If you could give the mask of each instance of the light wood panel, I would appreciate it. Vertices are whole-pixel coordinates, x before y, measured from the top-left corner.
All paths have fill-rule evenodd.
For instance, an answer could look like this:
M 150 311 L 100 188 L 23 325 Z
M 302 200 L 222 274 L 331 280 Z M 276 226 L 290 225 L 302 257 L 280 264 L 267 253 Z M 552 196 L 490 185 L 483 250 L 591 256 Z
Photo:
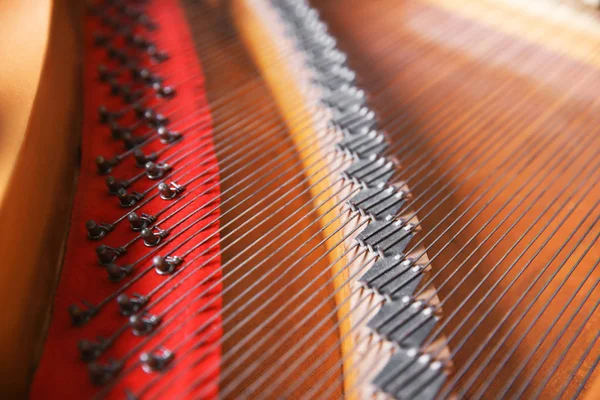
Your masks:
M 0 393 L 15 399 L 24 396 L 42 340 L 44 326 L 57 273 L 62 245 L 66 231 L 77 157 L 79 105 L 77 101 L 79 84 L 78 31 L 80 3 L 63 0 L 34 0 L 12 1 L 0 1 L 0 52 L 3 58 L 0 68 L 0 249 L 3 261 L 0 270 L 0 301 L 3 305 L 0 333 Z

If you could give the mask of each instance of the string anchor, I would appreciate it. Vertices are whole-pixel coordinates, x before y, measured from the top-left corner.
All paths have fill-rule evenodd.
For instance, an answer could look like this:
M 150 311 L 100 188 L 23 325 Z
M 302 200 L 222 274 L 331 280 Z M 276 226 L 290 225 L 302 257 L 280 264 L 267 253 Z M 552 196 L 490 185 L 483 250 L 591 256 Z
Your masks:
M 152 153 L 148 155 L 144 154 L 144 152 L 140 149 L 138 148 L 134 150 L 134 157 L 136 161 L 136 166 L 142 168 L 146 165 L 146 163 L 155 161 L 158 159 L 158 155 L 156 153 Z
M 123 293 L 118 296 L 116 300 L 118 304 L 121 315 L 128 316 L 132 315 L 140 311 L 147 303 L 149 299 L 148 297 L 135 293 L 130 297 Z
M 117 374 L 121 371 L 123 367 L 123 363 L 116 361 L 112 361 L 107 364 L 92 363 L 88 365 L 88 372 L 91 380 L 93 384 L 97 386 L 101 386 L 107 383 L 116 377 Z
M 123 112 L 112 112 L 108 110 L 106 106 L 102 105 L 98 108 L 99 123 L 103 124 L 107 124 L 111 122 L 119 119 L 123 116 Z
M 111 39 L 111 37 L 105 34 L 100 33 L 96 31 L 93 35 L 93 40 L 95 48 L 96 47 L 103 47 L 110 43 Z
M 85 362 L 90 362 L 96 360 L 104 351 L 110 344 L 107 339 L 98 336 L 97 341 L 92 341 L 85 339 L 83 339 L 78 342 L 77 346 L 81 360 Z
M 147 53 L 154 61 L 159 63 L 168 60 L 170 56 L 167 52 L 158 50 L 154 45 L 152 45 L 147 48 Z M 169 89 L 170 89 L 169 94 L 167 95 L 163 95 L 159 93 L 162 97 L 166 97 L 171 96 L 170 92 L 173 96 L 175 94 L 174 90 L 170 87 L 165 87 Z
M 103 238 L 110 232 L 114 229 L 114 225 L 103 223 L 98 224 L 93 220 L 88 220 L 86 223 L 86 229 L 88 233 L 88 238 L 91 240 L 99 240 Z
M 156 163 L 149 161 L 145 166 L 146 174 L 149 179 L 154 180 L 160 179 L 172 168 L 168 164 L 164 163 Z
M 155 315 L 146 315 L 146 316 L 137 314 L 139 315 L 132 315 L 129 320 L 132 332 L 135 336 L 140 336 L 149 335 L 160 322 L 161 318 Z
M 85 309 L 75 304 L 70 305 L 68 308 L 68 312 L 71 318 L 72 324 L 75 326 L 81 326 L 88 322 L 91 318 L 97 314 L 98 310 L 97 308 L 86 302 L 81 303 L 85 305 Z
M 125 189 L 120 189 L 117 193 L 117 195 L 119 199 L 121 207 L 131 207 L 133 206 L 144 197 L 141 193 L 136 192 L 130 193 Z
M 150 70 L 146 68 L 143 68 L 139 70 L 139 77 L 142 81 L 148 85 L 152 86 L 156 84 L 160 84 L 163 82 L 163 78 L 156 74 L 153 74 Z
M 126 150 L 129 150 L 143 143 L 146 140 L 142 137 L 139 137 L 131 134 L 131 133 L 127 131 L 122 134 L 120 138 L 122 141 Z
M 121 126 L 113 120 L 109 121 L 111 136 L 114 140 L 118 140 L 121 139 L 130 133 L 129 129 Z
M 185 190 L 185 186 L 180 185 L 173 181 L 168 185 L 162 181 L 158 186 L 158 190 L 162 199 L 166 200 L 170 200 L 174 198 Z
M 114 195 L 116 195 L 120 189 L 124 189 L 130 186 L 130 182 L 126 180 L 118 180 L 113 177 L 114 176 L 110 176 L 106 178 L 105 182 L 107 186 L 109 194 Z
M 95 161 L 96 163 L 97 170 L 100 175 L 105 175 L 111 172 L 112 168 L 117 165 L 118 165 L 120 161 L 118 158 L 114 158 L 109 160 L 106 159 L 102 156 L 97 156 Z
M 105 266 L 110 264 L 114 262 L 117 258 L 126 253 L 126 249 L 122 247 L 113 247 L 105 245 L 101 245 L 96 248 L 96 253 L 100 264 Z
M 145 27 L 146 29 L 150 31 L 154 31 L 158 29 L 158 24 L 153 21 L 149 16 L 143 13 L 142 13 L 136 18 L 135 18 L 137 22 L 138 23 Z
M 118 71 L 114 71 L 109 69 L 104 65 L 100 65 L 97 70 L 98 74 L 98 77 L 101 82 L 108 82 L 113 79 L 118 77 L 120 75 Z
M 119 266 L 113 263 L 111 263 L 105 266 L 110 281 L 114 282 L 118 282 L 120 281 L 133 272 L 133 265 Z
M 142 368 L 146 373 L 150 373 L 164 370 L 171 362 L 174 359 L 175 355 L 173 352 L 167 349 L 161 349 L 160 352 L 145 352 L 140 355 L 140 361 L 142 364 Z
M 142 104 L 136 103 L 133 105 L 133 109 L 137 118 L 140 119 L 144 119 L 145 113 L 148 111 L 153 112 L 152 108 L 146 108 L 141 105 Z
M 166 237 L 169 233 L 168 230 L 163 230 L 155 226 L 157 233 L 153 232 L 151 228 L 144 228 L 141 232 L 140 236 L 143 240 L 146 246 L 151 247 L 158 245 L 162 239 Z
M 124 102 L 130 104 L 144 97 L 144 92 L 141 90 L 133 90 L 127 85 L 123 85 L 120 89 L 120 95 Z M 127 62 L 123 62 L 124 65 Z
M 134 212 L 128 213 L 128 218 L 130 225 L 131 229 L 135 231 L 140 231 L 155 222 L 157 219 L 156 217 L 145 213 L 139 215 Z
M 164 116 L 163 114 L 157 113 L 150 109 L 149 109 L 144 113 L 143 117 L 151 127 L 155 127 L 156 128 L 161 127 L 168 124 L 170 122 L 169 121 L 168 117 Z
M 175 97 L 176 93 L 175 89 L 173 87 L 169 86 L 164 86 L 160 83 L 154 83 L 152 86 L 153 88 L 156 92 L 159 97 L 169 99 Z
M 166 275 L 171 274 L 175 271 L 176 267 L 183 263 L 183 258 L 177 256 L 169 257 L 155 256 L 153 259 L 153 265 L 156 271 L 160 275 Z
M 147 39 L 143 36 L 139 34 L 134 34 L 130 33 L 126 35 L 126 42 L 130 45 L 134 46 L 140 49 L 145 50 L 154 44 L 151 41 Z
M 167 144 L 173 143 L 174 142 L 180 139 L 182 136 L 180 133 L 171 131 L 165 127 L 161 126 L 157 128 L 157 133 L 162 143 Z

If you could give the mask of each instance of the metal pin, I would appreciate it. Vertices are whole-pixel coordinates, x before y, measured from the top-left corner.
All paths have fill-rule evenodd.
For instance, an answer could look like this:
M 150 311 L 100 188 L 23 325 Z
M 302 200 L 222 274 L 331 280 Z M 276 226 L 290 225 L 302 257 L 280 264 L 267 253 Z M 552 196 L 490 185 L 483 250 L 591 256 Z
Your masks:
M 133 266 L 129 265 L 123 266 L 119 266 L 113 263 L 106 265 L 105 269 L 106 269 L 109 279 L 113 282 L 118 282 L 120 281 L 133 272 Z
M 132 315 L 129 320 L 132 331 L 135 336 L 141 336 L 150 334 L 154 329 L 160 322 L 160 317 L 153 315 Z
M 123 364 L 117 361 L 113 361 L 107 364 L 92 363 L 88 365 L 88 370 L 90 378 L 93 384 L 99 386 L 103 385 L 107 383 L 113 379 L 123 368 Z
M 126 253 L 126 249 L 122 247 L 113 247 L 105 245 L 101 245 L 96 248 L 96 253 L 99 261 L 101 265 L 108 265 L 112 263 L 120 256 Z
M 179 140 L 182 136 L 180 133 L 171 131 L 165 127 L 161 126 L 157 128 L 157 133 L 162 142 L 166 144 L 175 142 L 175 141 Z
M 116 300 L 119 307 L 120 313 L 125 316 L 129 316 L 134 314 L 140 311 L 147 303 L 149 299 L 147 296 L 143 296 L 139 294 L 135 293 L 130 297 L 123 293 L 118 296 Z
M 158 159 L 158 155 L 154 152 L 148 155 L 144 154 L 144 153 L 141 149 L 137 148 L 134 152 L 134 157 L 136 161 L 136 166 L 141 167 L 139 168 L 145 167 L 146 163 L 155 161 Z
M 133 206 L 144 197 L 143 194 L 136 192 L 129 193 L 126 189 L 120 189 L 117 193 L 117 194 L 119 198 L 120 204 L 123 207 L 131 207 Z
M 158 190 L 162 199 L 166 200 L 170 200 L 175 198 L 176 196 L 184 191 L 185 187 L 180 185 L 175 182 L 172 182 L 168 185 L 162 181 L 158 186 Z
M 109 194 L 116 195 L 117 195 L 120 189 L 122 189 L 127 188 L 130 184 L 130 182 L 126 180 L 118 180 L 111 176 L 108 176 L 105 181 L 108 189 Z
M 105 175 L 111 172 L 112 168 L 113 167 L 119 163 L 121 161 L 116 158 L 109 160 L 106 159 L 102 156 L 97 156 L 95 162 L 96 162 L 97 170 L 100 175 Z
M 67 310 L 71 318 L 72 324 L 76 326 L 81 326 L 88 322 L 98 311 L 96 308 L 84 302 L 83 304 L 88 308 L 84 309 L 79 306 L 74 304 L 69 306 Z
M 131 229 L 135 231 L 140 231 L 156 221 L 157 218 L 151 215 L 144 213 L 140 215 L 136 214 L 135 212 L 131 212 L 128 216 L 128 221 L 129 219 Z
M 157 231 L 155 234 L 151 228 L 145 228 L 141 231 L 140 236 L 143 240 L 146 246 L 151 247 L 158 245 L 162 239 L 168 235 L 168 231 L 155 227 Z
M 164 163 L 156 163 L 151 161 L 146 163 L 145 168 L 147 177 L 152 180 L 160 179 L 172 168 L 168 164 Z
M 114 229 L 113 225 L 104 223 L 100 224 L 97 223 L 93 220 L 88 220 L 86 223 L 86 229 L 88 233 L 88 238 L 92 240 L 99 240 L 105 237 L 107 233 L 108 233 Z
M 99 337 L 97 341 L 92 341 L 85 339 L 80 340 L 77 345 L 81 360 L 87 362 L 93 361 L 97 359 L 104 351 L 108 346 L 108 341 L 104 338 Z
M 150 373 L 164 370 L 170 363 L 174 358 L 174 353 L 167 349 L 162 349 L 159 353 L 155 352 L 151 353 L 145 352 L 140 355 L 140 361 L 142 364 L 142 368 L 145 372 Z
M 166 275 L 171 274 L 175 271 L 176 267 L 182 264 L 184 260 L 180 257 L 176 256 L 170 257 L 155 256 L 153 259 L 153 265 L 156 271 L 160 275 Z

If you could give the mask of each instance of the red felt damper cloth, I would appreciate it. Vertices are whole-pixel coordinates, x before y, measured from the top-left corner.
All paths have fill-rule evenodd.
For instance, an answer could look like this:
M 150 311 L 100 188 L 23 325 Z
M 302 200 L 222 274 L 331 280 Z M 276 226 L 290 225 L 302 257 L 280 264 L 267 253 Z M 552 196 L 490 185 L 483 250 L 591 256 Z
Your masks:
M 136 124 L 135 114 L 130 108 L 117 122 L 120 127 L 132 125 L 132 135 L 148 139 L 140 148 L 147 155 L 156 152 L 159 156 L 157 162 L 165 162 L 172 168 L 159 180 L 149 180 L 130 152 L 125 152 L 123 141 L 112 137 L 109 125 L 100 123 L 97 110 L 101 105 L 115 111 L 126 107 L 121 97 L 112 95 L 110 85 L 98 78 L 98 66 L 104 65 L 113 71 L 124 67 L 109 57 L 106 46 L 97 46 L 98 34 L 111 36 L 115 30 L 97 15 L 85 16 L 84 118 L 81 165 L 64 262 L 53 306 L 53 314 L 40 363 L 31 390 L 31 398 L 72 399 L 99 397 L 116 398 L 171 398 L 175 396 L 213 398 L 217 396 L 220 352 L 218 344 L 221 335 L 220 258 L 218 229 L 219 207 L 219 183 L 218 166 L 212 139 L 211 121 L 200 63 L 182 9 L 176 0 L 154 0 L 146 3 L 132 2 L 133 7 L 140 7 L 159 27 L 153 31 L 137 26 L 136 31 L 160 50 L 168 53 L 169 59 L 160 63 L 145 57 L 150 70 L 164 79 L 164 85 L 171 85 L 177 92 L 172 99 L 159 98 L 146 86 L 144 92 L 151 95 L 140 100 L 143 106 L 153 108 L 169 118 L 168 128 L 182 134 L 184 139 L 167 145 L 156 138 L 156 131 L 145 124 Z M 144 197 L 132 208 L 122 208 L 116 196 L 108 193 L 105 176 L 99 175 L 95 161 L 98 154 L 110 159 L 120 153 L 123 160 L 108 173 L 118 180 L 131 180 L 127 192 L 143 193 Z M 135 335 L 126 315 L 122 315 L 116 299 L 121 294 L 147 296 L 146 304 L 139 314 L 149 318 L 155 315 L 160 321 L 147 335 Z M 126 216 L 132 210 L 158 217 L 154 224 L 168 233 L 157 246 L 148 247 L 130 227 Z M 116 282 L 110 280 L 105 266 L 100 265 L 96 251 L 101 244 L 117 248 L 125 245 L 126 252 L 114 261 L 115 267 L 123 267 L 130 273 Z M 175 355 L 164 370 L 145 372 L 140 361 L 141 353 L 162 354 L 168 349 Z M 183 260 L 171 274 L 159 275 L 152 266 L 154 256 L 183 256 Z M 86 221 L 114 224 L 114 229 L 99 241 L 87 238 Z M 185 189 L 173 199 L 165 200 L 159 196 L 157 186 L 159 182 L 185 184 Z M 67 309 L 74 304 L 84 310 L 91 308 L 97 311 L 86 323 L 76 327 Z M 94 385 L 90 378 L 90 366 L 95 370 L 114 365 L 114 374 L 102 385 Z M 89 362 L 82 361 L 79 347 L 82 340 L 101 345 Z M 135 50 L 121 37 L 112 37 L 111 42 L 114 49 L 127 53 Z M 133 82 L 128 70 L 124 70 L 113 80 L 120 83 Z M 119 10 L 110 10 L 107 15 L 119 17 Z M 138 83 L 132 89 L 145 88 Z

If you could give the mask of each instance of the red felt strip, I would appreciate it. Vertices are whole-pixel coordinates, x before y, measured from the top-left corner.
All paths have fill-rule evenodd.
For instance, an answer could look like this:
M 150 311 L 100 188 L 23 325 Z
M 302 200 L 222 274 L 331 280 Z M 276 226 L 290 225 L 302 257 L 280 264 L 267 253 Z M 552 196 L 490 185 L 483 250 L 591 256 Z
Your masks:
M 181 340 L 191 334 L 206 321 L 213 319 L 209 346 L 220 338 L 220 284 L 205 294 L 205 289 L 221 277 L 218 238 L 219 199 L 218 168 L 211 135 L 211 119 L 204 90 L 202 71 L 182 9 L 176 0 L 153 0 L 146 5 L 145 12 L 160 25 L 158 31 L 143 33 L 171 56 L 169 61 L 150 67 L 176 88 L 177 94 L 172 100 L 154 99 L 150 102 L 171 118 L 173 125 L 186 116 L 195 115 L 176 127 L 184 132 L 184 139 L 160 156 L 164 159 L 195 139 L 195 151 L 173 165 L 173 170 L 164 182 L 177 181 L 181 183 L 204 171 L 205 175 L 186 188 L 187 196 L 161 216 L 156 224 L 166 230 L 194 210 L 194 216 L 172 231 L 156 254 L 163 255 L 183 243 L 192 235 L 197 235 L 171 255 L 178 255 L 204 240 L 204 244 L 187 256 L 175 277 L 158 275 L 151 267 L 152 257 L 136 265 L 131 276 L 117 283 L 109 281 L 105 270 L 97 261 L 95 250 L 98 245 L 122 246 L 138 235 L 129 228 L 127 220 L 123 221 L 100 242 L 91 241 L 86 237 L 85 222 L 90 219 L 111 224 L 128 211 L 120 207 L 117 198 L 108 194 L 103 177 L 96 172 L 95 159 L 98 154 L 108 158 L 123 151 L 123 143 L 112 139 L 108 127 L 99 123 L 96 109 L 103 104 L 112 110 L 123 108 L 122 101 L 109 95 L 109 87 L 97 78 L 97 68 L 101 63 L 114 68 L 118 65 L 107 58 L 106 51 L 93 46 L 93 33 L 106 31 L 96 16 L 86 16 L 85 32 L 84 85 L 84 118 L 81 165 L 62 274 L 55 296 L 53 315 L 40 364 L 31 389 L 31 398 L 51 399 L 88 398 L 100 393 L 112 398 L 123 398 L 125 393 L 160 393 L 167 398 L 178 393 L 202 371 L 209 368 L 218 372 L 201 389 L 205 397 L 217 397 L 219 349 L 210 349 L 200 364 L 174 363 L 169 375 L 185 375 L 174 387 L 155 385 L 145 392 L 146 385 L 161 374 L 144 372 L 139 365 L 139 355 L 164 340 L 164 348 L 175 348 Z M 134 336 L 129 328 L 124 328 L 129 318 L 119 314 L 114 298 L 84 326 L 74 327 L 66 310 L 71 305 L 87 301 L 94 305 L 148 270 L 124 293 L 148 295 L 156 285 L 168 280 L 168 284 L 149 299 L 150 313 L 159 315 L 180 296 L 212 274 L 211 280 L 195 290 L 190 299 L 201 295 L 201 299 L 193 303 L 184 300 L 166 313 L 156 335 L 151 338 Z M 109 337 L 121 329 L 121 334 L 96 362 L 107 363 L 112 359 L 124 361 L 124 367 L 113 384 L 102 387 L 91 385 L 86 364 L 80 360 L 77 345 L 80 339 L 94 340 L 98 337 Z M 116 262 L 120 265 L 130 264 L 152 250 L 138 240 Z M 143 170 L 136 167 L 132 156 L 111 171 L 116 179 L 130 178 Z M 169 201 L 157 197 L 137 211 L 153 215 L 169 205 Z M 127 190 L 141 192 L 159 183 L 144 176 Z M 162 219 L 201 192 L 207 192 L 168 220 Z M 163 149 L 165 145 L 156 140 L 142 148 L 146 154 Z M 150 128 L 144 126 L 133 131 L 137 136 L 149 132 Z M 120 126 L 133 122 L 133 116 L 119 121 Z M 153 305 L 154 301 L 173 288 L 169 295 Z M 184 168 L 177 168 L 192 158 L 192 163 Z M 192 263 L 185 261 L 200 256 Z M 186 131 L 193 124 L 196 128 Z

